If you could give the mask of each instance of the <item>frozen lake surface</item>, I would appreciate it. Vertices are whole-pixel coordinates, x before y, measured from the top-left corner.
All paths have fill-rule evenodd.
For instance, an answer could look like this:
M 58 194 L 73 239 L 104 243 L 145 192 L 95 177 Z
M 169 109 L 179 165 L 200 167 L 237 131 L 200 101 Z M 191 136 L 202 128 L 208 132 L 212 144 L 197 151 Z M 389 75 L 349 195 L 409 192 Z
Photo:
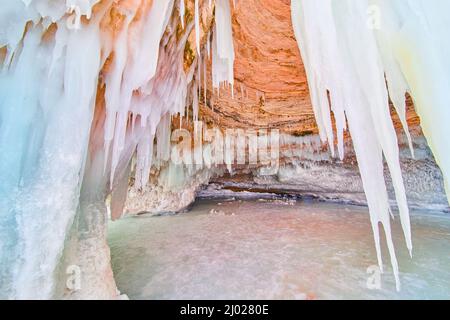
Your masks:
M 189 212 L 170 216 L 141 215 L 110 223 L 109 232 L 113 269 L 119 290 L 133 299 L 450 299 L 450 215 L 441 213 L 420 211 L 412 211 L 412 222 L 414 257 L 410 258 L 406 248 L 398 217 L 393 223 L 393 235 L 401 274 L 402 292 L 396 292 L 394 279 L 386 246 L 382 237 L 385 273 L 381 277 L 381 290 L 368 290 L 367 281 L 372 274 L 366 273 L 368 268 L 377 264 L 372 232 L 367 208 L 362 207 L 304 201 L 278 200 L 261 200 L 199 200 Z

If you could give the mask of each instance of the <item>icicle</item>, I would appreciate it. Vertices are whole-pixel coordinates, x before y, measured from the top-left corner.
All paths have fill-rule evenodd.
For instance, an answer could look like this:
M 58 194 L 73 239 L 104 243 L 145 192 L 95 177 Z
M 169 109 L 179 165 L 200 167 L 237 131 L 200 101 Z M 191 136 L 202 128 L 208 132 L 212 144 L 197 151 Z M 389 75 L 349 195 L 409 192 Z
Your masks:
M 200 20 L 199 13 L 199 0 L 195 0 L 195 27 L 196 41 L 196 45 L 198 57 L 200 57 L 201 52 L 200 43 L 200 25 L 199 18 Z
M 195 79 L 198 84 L 198 96 L 200 96 L 201 92 L 201 83 L 202 85 L 201 76 L 202 64 L 202 60 L 199 56 L 198 60 L 197 73 L 196 79 Z
M 138 145 L 136 155 L 137 162 L 136 167 L 136 187 L 139 189 L 144 187 L 147 183 L 150 176 L 150 170 L 152 162 L 153 150 L 154 142 L 153 144 L 154 137 L 149 126 L 147 128 L 144 135 L 142 135 L 141 139 Z
M 157 150 L 156 155 L 157 153 L 157 159 L 163 162 L 170 160 L 170 147 L 171 127 L 170 114 L 165 114 L 162 118 L 157 128 L 156 132 Z
M 182 28 L 183 30 L 184 28 L 185 22 L 184 18 L 185 14 L 185 2 L 184 0 L 180 0 L 180 9 L 179 7 L 180 13 L 180 17 Z
M 162 116 L 168 114 L 166 121 L 170 124 L 170 114 L 181 111 L 186 102 L 187 82 L 182 63 L 183 51 L 175 44 L 167 43 L 160 52 L 160 43 L 172 14 L 174 1 L 155 0 L 140 8 L 140 1 L 129 2 L 123 7 L 117 1 L 73 0 L 69 1 L 53 1 L 50 7 L 43 1 L 6 1 L 0 8 L 0 47 L 7 46 L 7 52 L 0 74 L 0 208 L 0 228 L 7 231 L 0 234 L 0 279 L 2 296 L 17 298 L 52 298 L 55 282 L 55 272 L 62 254 L 65 240 L 78 208 L 89 206 L 92 199 L 80 198 L 80 190 L 92 188 L 92 181 L 101 190 L 91 189 L 98 202 L 108 192 L 107 185 L 111 186 L 114 217 L 119 217 L 127 185 L 127 170 L 131 156 L 137 147 L 136 185 L 142 187 L 147 183 L 153 155 L 153 137 Z M 99 30 L 105 14 L 109 15 L 113 3 L 123 17 L 114 36 L 108 26 Z M 167 137 L 170 127 L 166 126 L 165 133 L 157 132 L 160 158 L 168 159 Z M 97 176 L 84 176 L 85 166 L 90 167 L 91 162 L 99 163 L 95 168 L 104 166 L 105 170 L 95 170 Z M 105 85 L 105 96 L 96 98 L 99 73 Z M 57 25 L 56 33 L 48 35 L 47 28 L 53 20 Z M 103 136 L 99 133 L 104 133 L 104 148 L 100 148 Z M 136 19 L 136 11 L 141 8 L 140 15 Z M 96 100 L 95 117 L 92 122 Z M 101 69 L 106 62 L 108 68 Z
M 207 73 L 206 58 L 204 59 L 203 68 L 203 72 L 204 80 L 203 78 L 204 84 L 203 83 L 204 94 L 204 104 L 206 108 L 207 106 Z
M 120 104 L 122 79 L 128 56 L 128 42 L 127 36 L 129 23 L 133 20 L 135 13 L 126 15 L 123 29 L 118 36 L 114 46 L 115 58 L 113 62 L 112 71 L 105 78 L 106 90 L 105 95 L 105 99 L 109 114 L 115 114 L 119 109 Z M 105 154 L 109 155 L 110 144 L 114 136 L 114 128 L 116 125 L 116 117 L 108 116 L 105 125 Z M 106 172 L 108 160 L 108 157 L 105 157 L 104 170 Z
M 448 199 L 450 199 L 450 153 L 448 145 L 450 111 L 447 100 L 446 94 L 450 89 L 450 81 L 448 77 L 448 72 L 450 65 L 448 58 L 450 51 L 450 42 L 444 31 L 450 29 L 450 24 L 447 13 L 450 8 L 450 3 L 443 1 L 434 1 L 412 0 L 404 2 L 399 1 L 372 0 L 368 2 L 377 7 L 383 20 L 375 31 L 382 56 L 388 82 L 390 95 L 405 128 L 404 105 L 402 99 L 407 91 L 412 96 L 417 112 L 421 120 L 421 127 L 436 160 L 442 171 Z

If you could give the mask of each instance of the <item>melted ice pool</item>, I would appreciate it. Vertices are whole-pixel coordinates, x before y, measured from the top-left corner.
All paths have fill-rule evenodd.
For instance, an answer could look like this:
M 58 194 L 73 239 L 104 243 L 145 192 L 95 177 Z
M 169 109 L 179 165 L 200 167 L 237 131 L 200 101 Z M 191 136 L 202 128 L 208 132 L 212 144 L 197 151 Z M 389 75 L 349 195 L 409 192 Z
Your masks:
M 376 256 L 370 223 L 368 209 L 361 207 L 301 201 L 211 201 L 203 200 L 197 202 L 190 212 L 172 216 L 145 216 L 131 217 L 109 224 L 109 232 L 113 269 L 119 290 L 133 299 L 350 299 L 450 299 L 450 215 L 413 210 L 411 219 L 413 233 L 414 259 L 410 259 L 404 241 L 398 218 L 393 223 L 393 235 L 401 273 L 402 291 L 397 294 L 386 246 L 382 247 L 385 271 L 381 278 L 381 290 L 369 290 L 367 283 L 370 276 L 376 285 L 376 275 L 367 273 L 368 268 L 376 264 Z

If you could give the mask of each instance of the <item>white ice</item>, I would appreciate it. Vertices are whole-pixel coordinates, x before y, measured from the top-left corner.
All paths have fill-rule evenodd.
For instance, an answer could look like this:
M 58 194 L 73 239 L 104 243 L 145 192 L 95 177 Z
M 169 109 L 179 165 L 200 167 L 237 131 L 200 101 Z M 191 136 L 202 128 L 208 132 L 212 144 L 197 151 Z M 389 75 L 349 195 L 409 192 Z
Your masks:
M 352 138 L 370 210 L 379 262 L 381 266 L 379 227 L 381 221 L 385 231 L 392 264 L 397 275 L 398 269 L 391 237 L 388 199 L 383 176 L 383 161 L 387 163 L 392 177 L 407 247 L 412 252 L 411 234 L 407 201 L 399 161 L 398 143 L 389 108 L 389 94 L 395 106 L 410 141 L 405 115 L 405 93 L 410 93 L 413 98 L 424 132 L 447 181 L 449 177 L 450 155 L 445 137 L 449 134 L 447 125 L 450 115 L 444 96 L 450 89 L 449 64 L 446 54 L 450 51 L 450 42 L 443 33 L 450 28 L 450 21 L 445 13 L 450 7 L 447 1 L 359 0 L 292 0 L 292 22 L 306 68 L 314 110 L 323 141 L 327 140 L 333 153 L 334 147 L 334 136 L 330 111 L 330 106 L 336 121 L 339 154 L 342 158 L 344 153 L 342 136 L 347 121 Z

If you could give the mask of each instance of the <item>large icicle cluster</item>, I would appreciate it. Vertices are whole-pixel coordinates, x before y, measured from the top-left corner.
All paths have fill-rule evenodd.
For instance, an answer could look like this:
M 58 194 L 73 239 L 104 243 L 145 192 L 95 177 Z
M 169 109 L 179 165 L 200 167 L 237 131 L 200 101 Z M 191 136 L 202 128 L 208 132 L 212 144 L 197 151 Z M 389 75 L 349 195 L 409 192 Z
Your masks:
M 70 0 L 70 7 L 62 2 L 4 0 L 1 5 L 0 16 L 0 47 L 6 46 L 7 50 L 0 75 L 0 259 L 1 297 L 32 298 L 39 292 L 44 298 L 51 295 L 54 271 L 64 245 L 65 235 L 77 208 L 83 168 L 87 150 L 87 145 L 94 107 L 100 63 L 101 46 L 99 25 L 100 19 L 95 19 L 77 31 L 72 22 L 80 14 L 90 14 L 90 6 L 77 7 L 75 17 L 65 13 L 75 2 Z
M 62 256 L 65 242 L 75 216 L 80 220 L 92 218 L 82 210 L 97 210 L 97 205 L 88 202 L 104 202 L 106 194 L 111 194 L 111 207 L 113 219 L 121 215 L 126 196 L 132 156 L 136 154 L 136 184 L 142 186 L 147 183 L 152 162 L 154 137 L 158 140 L 156 153 L 159 158 L 166 158 L 171 144 L 166 143 L 171 124 L 171 114 L 185 114 L 188 87 L 193 78 L 193 70 L 185 74 L 183 59 L 189 34 L 195 25 L 184 19 L 185 3 L 172 0 L 3 0 L 0 9 L 0 265 L 1 297 L 16 298 L 48 298 L 54 295 L 56 271 Z M 220 0 L 221 7 L 216 10 L 220 14 L 218 32 L 227 27 L 226 32 L 231 33 L 229 5 Z M 229 68 L 226 80 L 232 79 L 233 55 L 219 43 L 218 47 Z M 199 19 L 198 1 L 196 1 L 197 35 Z M 180 16 L 182 21 L 182 34 L 177 33 Z M 231 34 L 223 41 L 229 50 Z
M 384 226 L 398 290 L 400 286 L 397 263 L 391 236 L 390 211 L 383 173 L 383 155 L 389 168 L 394 186 L 402 224 L 408 249 L 412 251 L 411 234 L 408 207 L 399 162 L 399 153 L 396 134 L 390 115 L 389 94 L 409 138 L 406 120 L 405 96 L 407 92 L 413 97 L 426 136 L 447 181 L 449 177 L 450 155 L 446 138 L 449 134 L 450 109 L 446 105 L 446 95 L 449 91 L 449 64 L 447 56 L 450 46 L 444 34 L 450 27 L 450 22 L 446 13 L 450 8 L 448 1 L 397 0 L 292 0 L 292 21 L 307 73 L 314 110 L 323 141 L 328 140 L 330 147 L 334 153 L 334 136 L 330 108 L 333 112 L 336 125 L 339 155 L 343 158 L 343 135 L 347 120 L 354 146 L 370 211 L 379 264 L 382 271 L 380 247 L 379 222 Z

